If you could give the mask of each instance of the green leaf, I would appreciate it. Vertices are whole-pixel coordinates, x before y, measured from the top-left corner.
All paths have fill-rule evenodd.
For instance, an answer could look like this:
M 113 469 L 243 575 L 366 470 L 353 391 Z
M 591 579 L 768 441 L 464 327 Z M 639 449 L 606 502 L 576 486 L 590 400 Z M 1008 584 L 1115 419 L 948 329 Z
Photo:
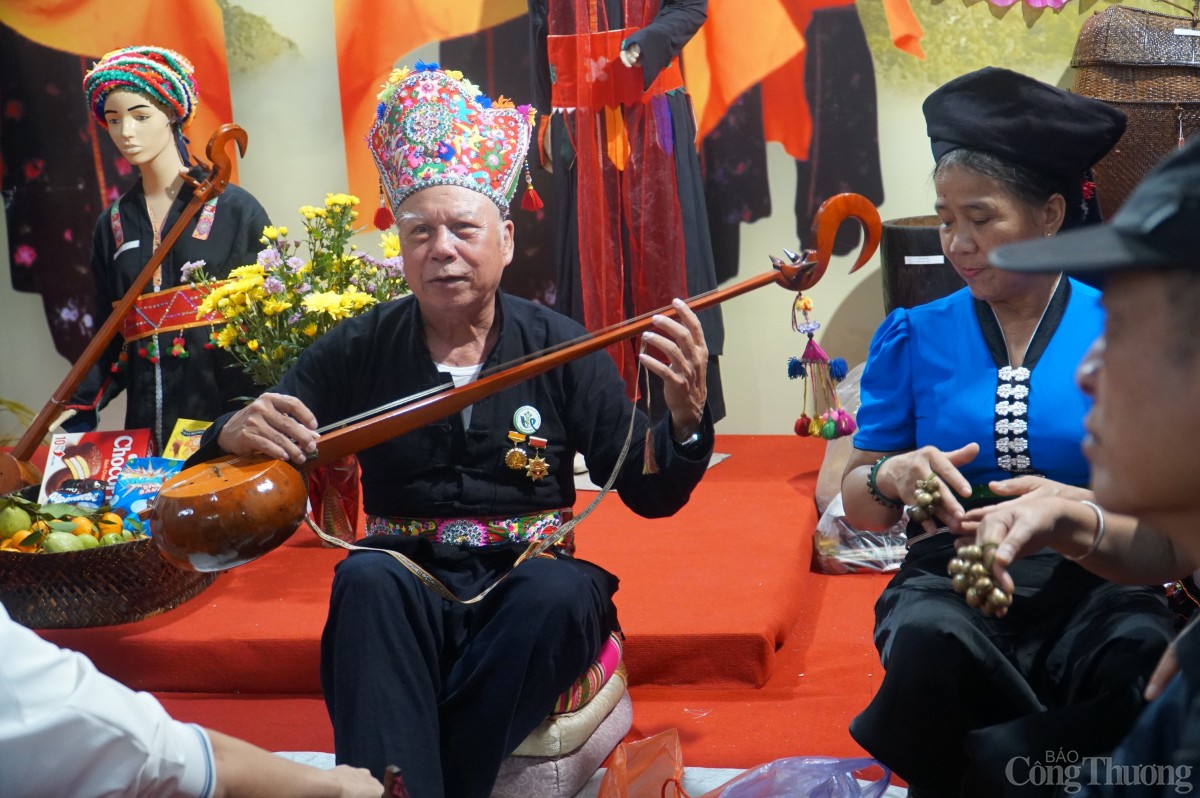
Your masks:
M 57 519 L 90 514 L 90 510 L 88 510 L 76 505 L 64 503 L 55 503 L 51 504 L 42 505 L 38 513 L 42 517 L 48 519 Z

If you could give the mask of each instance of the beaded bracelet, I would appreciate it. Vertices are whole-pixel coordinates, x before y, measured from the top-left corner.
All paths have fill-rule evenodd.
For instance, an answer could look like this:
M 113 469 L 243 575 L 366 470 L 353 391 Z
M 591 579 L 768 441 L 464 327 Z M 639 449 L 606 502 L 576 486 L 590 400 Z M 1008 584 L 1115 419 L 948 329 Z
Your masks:
M 1068 559 L 1078 562 L 1083 560 L 1095 553 L 1098 549 L 1104 537 L 1106 529 L 1104 513 L 1098 505 L 1090 501 L 1084 500 L 1080 504 L 1090 507 L 1096 515 L 1098 526 L 1092 544 L 1087 552 L 1079 556 L 1075 557 L 1067 555 Z
M 883 494 L 878 488 L 876 483 L 876 479 L 878 471 L 883 462 L 891 457 L 891 455 L 885 455 L 877 460 L 871 468 L 868 476 L 867 485 L 868 492 L 877 503 L 883 506 L 893 509 L 899 509 L 903 507 L 903 502 L 889 497 Z

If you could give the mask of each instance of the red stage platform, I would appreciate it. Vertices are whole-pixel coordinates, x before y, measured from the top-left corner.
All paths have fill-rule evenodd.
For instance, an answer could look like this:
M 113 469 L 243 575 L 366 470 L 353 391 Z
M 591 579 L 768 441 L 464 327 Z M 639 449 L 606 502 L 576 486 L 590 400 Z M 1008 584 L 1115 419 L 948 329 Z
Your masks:
M 617 601 L 627 639 L 626 652 L 634 709 L 633 739 L 676 726 L 683 744 L 685 766 L 748 767 L 788 755 L 862 755 L 845 730 L 850 718 L 869 701 L 882 675 L 871 641 L 872 606 L 886 579 L 870 575 L 829 576 L 809 572 L 816 513 L 812 495 L 825 443 L 791 436 L 718 436 L 717 450 L 732 455 L 711 469 L 686 508 L 671 519 L 642 520 L 610 495 L 577 529 L 578 555 L 604 566 L 622 579 Z M 317 650 L 334 566 L 344 553 L 324 546 L 305 526 L 287 544 L 257 561 L 224 574 L 195 599 L 164 615 L 123 626 L 41 632 L 46 638 L 88 654 L 107 673 L 133 687 L 154 692 L 174 715 L 241 736 L 272 750 L 332 751 L 332 736 L 320 696 Z M 595 494 L 580 494 L 580 510 Z

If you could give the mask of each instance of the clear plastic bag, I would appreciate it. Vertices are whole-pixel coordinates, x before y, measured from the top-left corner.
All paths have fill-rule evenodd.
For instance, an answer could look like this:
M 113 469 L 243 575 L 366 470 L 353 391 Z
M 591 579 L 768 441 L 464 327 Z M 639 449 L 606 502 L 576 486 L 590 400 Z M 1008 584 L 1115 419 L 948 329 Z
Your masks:
M 905 515 L 891 528 L 882 532 L 862 531 L 852 526 L 845 520 L 841 494 L 839 492 L 830 503 L 818 522 L 814 535 L 814 564 L 819 572 L 833 574 L 868 572 L 891 572 L 898 569 L 907 552 L 905 531 L 907 520 Z
M 889 787 L 891 771 L 876 760 L 869 758 L 848 758 L 814 757 L 783 758 L 766 764 L 742 774 L 701 798 L 881 798 Z M 857 779 L 856 772 L 878 767 L 883 775 L 874 782 Z

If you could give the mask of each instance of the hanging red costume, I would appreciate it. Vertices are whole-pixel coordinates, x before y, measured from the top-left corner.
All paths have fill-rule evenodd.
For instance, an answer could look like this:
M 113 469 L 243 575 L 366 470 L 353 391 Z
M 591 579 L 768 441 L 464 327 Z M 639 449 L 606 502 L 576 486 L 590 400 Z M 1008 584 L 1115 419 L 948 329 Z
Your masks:
M 542 123 L 551 125 L 551 151 L 542 153 L 543 163 L 553 163 L 558 211 L 558 308 L 595 330 L 667 305 L 673 297 L 684 297 L 717 287 L 695 144 L 695 126 L 678 59 L 679 52 L 705 20 L 706 0 L 595 0 L 530 0 L 537 107 L 552 111 Z M 721 405 L 715 358 L 721 351 L 724 333 L 718 309 L 701 314 L 711 355 L 709 389 Z M 632 393 L 636 373 L 636 353 L 631 344 L 623 344 L 612 352 Z M 636 42 L 641 54 L 635 67 L 625 67 L 618 54 Z

